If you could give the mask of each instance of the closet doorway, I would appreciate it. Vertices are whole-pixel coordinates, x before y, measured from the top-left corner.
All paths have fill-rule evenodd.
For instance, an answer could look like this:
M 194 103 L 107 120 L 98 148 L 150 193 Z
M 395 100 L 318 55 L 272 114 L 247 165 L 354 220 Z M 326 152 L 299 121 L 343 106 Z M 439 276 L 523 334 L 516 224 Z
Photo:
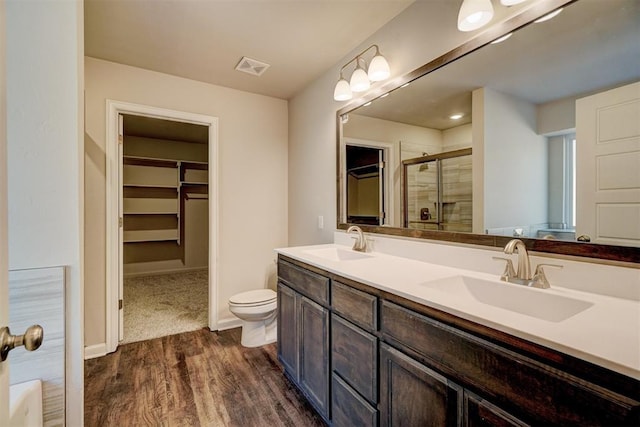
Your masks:
M 217 231 L 217 204 L 215 187 L 217 119 L 145 107 L 111 103 L 110 108 L 117 130 L 117 154 L 108 169 L 116 185 L 110 193 L 110 211 L 117 205 L 117 226 L 115 247 L 108 251 L 114 259 L 109 263 L 111 280 L 107 287 L 111 292 L 107 339 L 109 351 L 115 351 L 118 344 L 145 340 L 206 327 L 216 330 L 217 312 L 215 255 Z

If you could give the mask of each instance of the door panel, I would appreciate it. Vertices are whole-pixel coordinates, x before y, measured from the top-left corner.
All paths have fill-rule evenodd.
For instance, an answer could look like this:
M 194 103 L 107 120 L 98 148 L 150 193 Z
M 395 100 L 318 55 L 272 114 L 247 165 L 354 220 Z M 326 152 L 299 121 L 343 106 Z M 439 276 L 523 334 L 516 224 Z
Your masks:
M 576 133 L 577 147 L 576 152 L 578 168 L 577 175 L 577 209 L 579 213 L 576 226 L 576 236 L 589 235 L 592 242 L 617 245 L 636 246 L 640 245 L 640 82 L 576 100 Z

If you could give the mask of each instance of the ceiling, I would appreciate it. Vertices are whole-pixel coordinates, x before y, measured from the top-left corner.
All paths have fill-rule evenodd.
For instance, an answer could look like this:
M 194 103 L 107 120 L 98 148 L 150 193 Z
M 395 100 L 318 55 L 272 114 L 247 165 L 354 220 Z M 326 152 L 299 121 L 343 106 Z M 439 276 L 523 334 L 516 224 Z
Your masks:
M 289 99 L 337 63 L 371 35 L 411 4 L 412 0 L 200 0 L 85 0 L 85 55 L 92 57 L 236 89 L 284 99 Z M 271 65 L 260 78 L 234 70 L 243 55 Z
M 536 104 L 541 104 L 572 96 L 588 94 L 596 90 L 615 86 L 637 80 L 640 76 L 640 0 L 581 0 L 565 8 L 561 14 L 552 20 L 538 24 L 532 24 L 518 31 L 509 39 L 501 43 L 487 46 L 421 78 L 383 98 L 375 100 L 370 106 L 358 108 L 357 114 L 408 124 L 442 130 L 454 127 L 471 121 L 471 92 L 477 88 L 488 87 Z M 455 113 L 465 113 L 464 119 L 452 121 L 449 116 Z

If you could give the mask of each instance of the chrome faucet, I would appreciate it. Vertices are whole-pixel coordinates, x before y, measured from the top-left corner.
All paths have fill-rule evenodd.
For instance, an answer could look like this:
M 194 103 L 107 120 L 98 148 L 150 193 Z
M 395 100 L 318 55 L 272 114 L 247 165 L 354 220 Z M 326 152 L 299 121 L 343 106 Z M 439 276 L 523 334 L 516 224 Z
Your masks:
M 525 244 L 519 239 L 511 239 L 504 248 L 504 254 L 513 254 L 515 250 L 518 255 L 518 259 L 517 268 L 515 276 L 516 282 L 520 282 L 528 285 L 528 282 L 532 279 L 531 272 L 530 262 L 527 250 Z
M 355 231 L 358 236 L 354 238 L 356 239 L 353 248 L 353 250 L 361 252 L 367 252 L 367 242 L 362 230 L 360 227 L 354 225 L 347 228 L 347 234 Z

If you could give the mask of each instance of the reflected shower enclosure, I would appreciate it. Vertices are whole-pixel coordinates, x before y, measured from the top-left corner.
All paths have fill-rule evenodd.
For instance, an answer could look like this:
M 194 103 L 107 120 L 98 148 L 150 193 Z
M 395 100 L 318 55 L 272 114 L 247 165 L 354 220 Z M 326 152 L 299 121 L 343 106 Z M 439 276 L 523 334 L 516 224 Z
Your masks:
M 472 232 L 472 149 L 468 148 L 410 159 L 402 161 L 404 186 L 403 197 L 404 227 L 425 230 L 438 230 L 462 232 Z

